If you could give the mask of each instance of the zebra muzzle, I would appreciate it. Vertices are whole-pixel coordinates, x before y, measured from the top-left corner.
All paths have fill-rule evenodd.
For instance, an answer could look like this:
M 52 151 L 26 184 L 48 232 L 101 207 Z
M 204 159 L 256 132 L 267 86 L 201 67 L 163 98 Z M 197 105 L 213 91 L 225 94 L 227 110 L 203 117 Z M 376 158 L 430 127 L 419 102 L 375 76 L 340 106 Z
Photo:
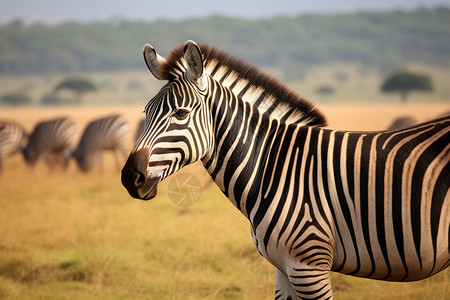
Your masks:
M 149 200 L 155 197 L 157 193 L 157 186 L 161 179 L 158 177 L 147 176 L 148 159 L 148 153 L 149 153 L 147 149 L 140 149 L 130 155 L 125 165 L 122 170 L 121 179 L 122 184 L 127 190 L 132 197 L 139 199 L 145 200 Z

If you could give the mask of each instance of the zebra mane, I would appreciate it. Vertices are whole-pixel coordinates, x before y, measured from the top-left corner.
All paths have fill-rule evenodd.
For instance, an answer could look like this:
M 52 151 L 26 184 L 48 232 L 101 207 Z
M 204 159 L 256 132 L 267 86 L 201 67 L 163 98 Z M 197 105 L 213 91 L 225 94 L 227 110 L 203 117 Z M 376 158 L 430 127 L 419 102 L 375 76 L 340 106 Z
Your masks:
M 236 95 L 245 101 L 258 108 L 259 112 L 269 114 L 270 118 L 282 119 L 288 123 L 293 123 L 310 126 L 326 126 L 326 120 L 323 114 L 309 101 L 301 97 L 271 76 L 262 71 L 254 65 L 242 60 L 214 47 L 204 44 L 198 44 L 203 55 L 205 71 L 212 78 L 221 83 L 221 85 L 228 88 Z M 184 44 L 172 50 L 167 59 L 166 63 L 161 66 L 161 71 L 162 79 L 169 80 L 175 80 L 181 76 L 187 70 L 187 66 L 184 56 Z

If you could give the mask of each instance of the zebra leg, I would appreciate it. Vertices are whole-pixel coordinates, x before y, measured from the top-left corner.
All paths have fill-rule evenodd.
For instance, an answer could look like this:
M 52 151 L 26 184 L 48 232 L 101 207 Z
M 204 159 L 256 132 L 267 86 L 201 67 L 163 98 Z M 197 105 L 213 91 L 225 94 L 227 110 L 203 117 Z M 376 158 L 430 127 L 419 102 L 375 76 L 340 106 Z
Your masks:
M 62 153 L 61 155 L 62 169 L 65 173 L 66 172 L 69 164 L 69 157 L 65 155 Z
M 100 150 L 97 155 L 98 159 L 97 158 L 99 166 L 100 174 L 103 174 L 103 158 L 102 153 Z
M 50 171 L 51 173 L 53 170 L 53 163 L 54 165 L 53 160 L 54 158 L 51 152 L 45 152 L 44 155 L 44 160 L 46 164 Z
M 276 283 L 275 300 L 291 300 L 298 299 L 297 293 L 296 292 L 293 288 L 288 278 L 283 272 L 278 269 L 277 268 L 276 275 Z
M 120 165 L 118 155 L 118 150 L 114 149 L 113 152 L 114 157 L 115 161 L 116 169 L 119 170 L 120 170 Z
M 120 155 L 122 155 L 118 152 L 122 152 L 123 153 L 122 149 L 116 149 L 118 150 L 113 150 L 115 159 L 116 166 L 117 170 L 121 170 L 122 166 L 121 163 L 121 159 Z
M 116 157 L 117 170 L 121 170 L 123 166 L 123 163 L 127 160 L 128 152 L 125 148 L 120 148 L 118 152 L 117 150 Z M 122 155 L 122 157 L 119 156 Z
M 330 271 L 322 269 L 315 267 L 303 266 L 300 268 L 293 268 L 288 276 L 289 280 L 297 295 L 299 299 L 333 299 L 330 278 Z

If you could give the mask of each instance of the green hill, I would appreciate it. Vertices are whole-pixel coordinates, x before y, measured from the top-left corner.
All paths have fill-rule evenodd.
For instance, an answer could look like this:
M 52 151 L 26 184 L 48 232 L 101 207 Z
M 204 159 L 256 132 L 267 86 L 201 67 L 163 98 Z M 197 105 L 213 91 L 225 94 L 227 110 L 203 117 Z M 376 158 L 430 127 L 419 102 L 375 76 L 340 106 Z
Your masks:
M 145 22 L 121 20 L 91 23 L 64 23 L 57 25 L 24 25 L 19 21 L 0 26 L 0 74 L 57 73 L 65 72 L 112 71 L 143 68 L 141 51 L 144 43 L 152 43 L 161 55 L 166 55 L 175 46 L 189 39 L 214 45 L 242 58 L 264 67 L 282 69 L 285 77 L 300 78 L 309 67 L 332 62 L 348 62 L 357 63 L 387 72 L 401 67 L 412 62 L 443 66 L 450 65 L 450 9 L 443 7 L 432 9 L 417 9 L 413 11 L 371 12 L 362 12 L 350 14 L 322 15 L 307 15 L 257 20 L 238 19 L 216 16 L 205 19 Z

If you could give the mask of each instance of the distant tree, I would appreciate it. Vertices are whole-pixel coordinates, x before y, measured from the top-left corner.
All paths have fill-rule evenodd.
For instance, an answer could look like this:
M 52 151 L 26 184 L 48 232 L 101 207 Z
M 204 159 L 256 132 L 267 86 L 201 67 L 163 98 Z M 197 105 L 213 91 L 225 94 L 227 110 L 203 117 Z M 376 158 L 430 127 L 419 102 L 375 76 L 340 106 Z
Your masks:
M 401 101 L 405 103 L 407 99 L 410 92 L 414 90 L 428 91 L 432 91 L 432 84 L 431 79 L 428 75 L 410 72 L 408 71 L 400 71 L 392 74 L 386 77 L 381 87 L 381 91 L 386 92 L 399 92 L 401 96 Z
M 316 88 L 315 92 L 323 97 L 327 97 L 333 94 L 334 94 L 335 90 L 333 86 L 327 85 L 321 85 Z
M 91 81 L 89 79 L 81 78 L 67 78 L 61 82 L 55 87 L 55 91 L 64 90 L 69 90 L 75 93 L 75 101 L 77 104 L 81 104 L 82 96 L 87 92 L 97 91 L 97 86 Z
M 0 103 L 10 105 L 27 105 L 31 103 L 31 101 L 30 97 L 23 93 L 9 93 L 11 94 L 6 94 L 1 97 L 0 99 Z

